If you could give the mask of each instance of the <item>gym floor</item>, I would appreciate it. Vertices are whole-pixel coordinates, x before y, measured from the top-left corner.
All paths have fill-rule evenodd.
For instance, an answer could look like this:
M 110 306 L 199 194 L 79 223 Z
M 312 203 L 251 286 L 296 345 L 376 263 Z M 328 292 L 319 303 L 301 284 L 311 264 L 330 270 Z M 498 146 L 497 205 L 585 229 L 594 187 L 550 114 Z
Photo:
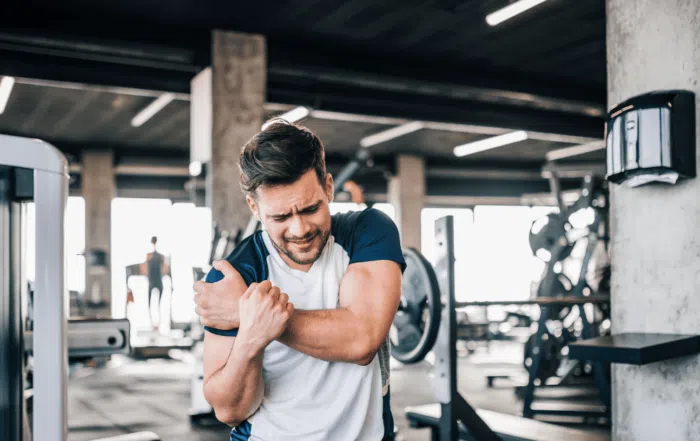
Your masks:
M 228 428 L 219 424 L 208 427 L 194 427 L 189 423 L 188 412 L 192 366 L 185 362 L 173 360 L 136 361 L 126 357 L 116 356 L 104 369 L 78 368 L 72 372 L 68 388 L 69 404 L 69 441 L 85 441 L 139 431 L 154 431 L 165 441 L 223 441 L 228 439 Z M 504 382 L 494 388 L 486 389 L 486 375 L 495 371 L 521 372 L 522 344 L 492 341 L 490 349 L 480 348 L 472 355 L 459 359 L 459 389 L 469 402 L 476 407 L 517 415 L 521 410 L 521 402 L 510 385 Z M 399 433 L 399 439 L 403 441 L 428 441 L 431 435 L 427 429 L 416 430 L 409 427 L 404 415 L 404 407 L 435 402 L 428 374 L 431 366 L 425 361 L 415 365 L 393 364 L 391 373 L 392 407 Z M 597 427 L 587 427 L 591 430 L 603 431 L 609 429 Z

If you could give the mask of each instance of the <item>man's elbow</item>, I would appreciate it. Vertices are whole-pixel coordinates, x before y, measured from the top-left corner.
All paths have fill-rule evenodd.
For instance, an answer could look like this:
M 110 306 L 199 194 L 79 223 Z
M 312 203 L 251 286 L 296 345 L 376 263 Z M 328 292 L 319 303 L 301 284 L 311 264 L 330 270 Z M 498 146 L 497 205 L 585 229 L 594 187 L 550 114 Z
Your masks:
M 225 405 L 221 405 L 210 400 L 205 396 L 205 397 L 212 407 L 216 418 L 218 420 L 222 423 L 227 425 L 231 427 L 235 427 L 241 424 L 247 417 L 237 408 Z
M 233 427 L 237 426 L 247 418 L 237 408 L 226 405 L 222 405 L 217 397 L 216 391 L 211 390 L 205 383 L 204 392 L 204 396 L 207 402 L 212 406 L 217 420 L 229 426 Z
M 377 344 L 374 340 L 369 338 L 363 339 L 358 338 L 353 350 L 352 361 L 354 363 L 363 366 L 369 365 L 374 359 L 383 341 L 383 340 Z
M 214 412 L 217 420 L 218 420 L 222 423 L 227 425 L 231 427 L 235 427 L 239 425 L 243 422 L 245 418 L 241 417 L 237 411 L 233 409 L 225 408 L 214 408 Z
M 367 366 L 373 361 L 375 357 L 377 352 L 375 351 L 376 352 L 369 353 L 359 358 L 355 363 L 361 366 Z

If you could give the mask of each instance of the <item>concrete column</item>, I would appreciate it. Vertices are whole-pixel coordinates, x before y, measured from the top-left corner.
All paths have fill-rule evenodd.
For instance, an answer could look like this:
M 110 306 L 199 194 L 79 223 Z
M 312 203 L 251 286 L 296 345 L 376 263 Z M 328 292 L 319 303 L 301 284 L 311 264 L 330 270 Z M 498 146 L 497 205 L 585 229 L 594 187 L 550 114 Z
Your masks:
M 231 32 L 213 31 L 212 36 L 212 66 L 192 81 L 192 152 L 209 160 L 207 164 L 206 197 L 207 205 L 211 207 L 213 220 L 222 229 L 232 232 L 246 227 L 251 214 L 239 185 L 240 173 L 238 162 L 242 146 L 260 130 L 263 122 L 266 87 L 266 44 L 263 36 Z
M 85 152 L 82 156 L 82 172 L 81 177 L 82 193 L 85 200 L 86 234 L 85 241 L 86 251 L 86 287 L 85 298 L 88 315 L 95 317 L 111 317 L 111 205 L 116 189 L 113 164 L 114 159 L 112 151 L 100 151 L 98 152 Z
M 423 158 L 410 155 L 400 155 L 397 159 L 397 175 L 392 178 L 389 183 L 389 202 L 395 206 L 395 219 L 401 235 L 402 246 L 421 249 L 421 212 L 424 205 L 425 187 L 425 167 Z
M 697 245 L 700 241 L 700 179 L 693 179 L 674 186 L 661 185 L 632 188 L 611 186 L 612 281 L 612 323 L 614 333 L 630 332 L 700 334 L 700 262 Z M 689 89 L 700 95 L 700 2 L 689 0 L 607 0 L 607 43 L 609 107 L 637 94 L 664 89 Z M 613 441 L 700 441 L 700 357 L 693 356 L 643 366 L 613 365 Z M 695 114 L 700 118 L 700 107 Z

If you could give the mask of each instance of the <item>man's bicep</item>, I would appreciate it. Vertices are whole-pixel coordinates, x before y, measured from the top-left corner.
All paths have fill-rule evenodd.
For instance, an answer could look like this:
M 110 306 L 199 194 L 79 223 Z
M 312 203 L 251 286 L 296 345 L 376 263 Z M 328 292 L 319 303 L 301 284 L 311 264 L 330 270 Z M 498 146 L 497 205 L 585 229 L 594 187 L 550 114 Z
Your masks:
M 367 209 L 362 214 L 355 227 L 350 254 L 350 265 L 357 263 L 373 263 L 381 261 L 392 261 L 397 263 L 403 272 L 406 264 L 403 255 L 398 229 L 393 221 L 385 214 L 375 209 Z
M 232 285 L 231 294 L 238 297 L 242 296 L 248 288 L 248 286 L 238 270 L 232 268 L 229 276 L 231 287 Z M 222 330 L 204 326 L 205 334 L 214 334 L 218 336 L 230 337 L 234 337 L 238 334 L 238 329 Z M 217 283 L 224 279 L 224 275 L 219 271 L 212 268 L 205 278 L 205 283 Z
M 224 367 L 229 357 L 235 341 L 235 337 L 224 336 L 206 332 L 204 336 L 203 366 L 204 370 L 204 379 L 205 383 L 215 373 Z
M 397 310 L 401 293 L 401 267 L 399 263 L 387 260 L 375 261 L 350 264 L 341 282 L 339 296 L 340 306 L 347 308 L 359 315 L 372 321 L 382 329 L 386 328 L 387 332 Z

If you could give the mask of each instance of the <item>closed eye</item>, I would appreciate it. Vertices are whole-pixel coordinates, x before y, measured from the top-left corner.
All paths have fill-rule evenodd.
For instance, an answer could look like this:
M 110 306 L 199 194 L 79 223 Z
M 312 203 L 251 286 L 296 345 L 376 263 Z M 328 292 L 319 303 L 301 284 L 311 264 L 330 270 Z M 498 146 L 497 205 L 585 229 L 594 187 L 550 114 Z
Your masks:
M 298 211 L 297 214 L 306 215 L 316 213 L 320 207 L 323 201 L 320 201 L 315 204 L 311 206 L 306 207 Z M 273 215 L 267 216 L 275 222 L 284 222 L 292 216 L 291 212 L 286 214 Z
M 318 203 L 313 206 L 309 207 L 308 207 L 300 211 L 299 213 L 304 214 L 311 214 L 317 212 L 320 207 L 320 203 Z

